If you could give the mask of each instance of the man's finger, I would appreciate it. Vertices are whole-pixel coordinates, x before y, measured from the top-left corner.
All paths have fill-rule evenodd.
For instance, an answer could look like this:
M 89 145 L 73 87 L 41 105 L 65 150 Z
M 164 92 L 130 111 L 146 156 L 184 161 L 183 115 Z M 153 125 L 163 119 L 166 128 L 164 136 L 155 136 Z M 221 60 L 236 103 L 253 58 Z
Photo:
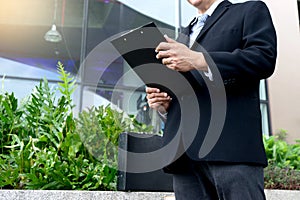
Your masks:
M 166 35 L 164 35 L 164 37 L 167 41 L 169 43 L 176 43 L 176 41 L 170 38 Z
M 168 51 L 159 51 L 159 52 L 156 56 L 157 59 L 163 58 L 167 58 L 170 57 L 170 52 Z
M 173 58 L 164 58 L 163 60 L 162 58 L 162 63 L 165 65 L 169 65 L 173 63 Z
M 160 44 L 156 47 L 155 52 L 163 51 L 168 50 L 171 48 L 170 43 L 168 42 L 160 42 L 162 43 L 158 43 Z
M 160 91 L 158 88 L 146 87 L 146 93 L 159 93 Z

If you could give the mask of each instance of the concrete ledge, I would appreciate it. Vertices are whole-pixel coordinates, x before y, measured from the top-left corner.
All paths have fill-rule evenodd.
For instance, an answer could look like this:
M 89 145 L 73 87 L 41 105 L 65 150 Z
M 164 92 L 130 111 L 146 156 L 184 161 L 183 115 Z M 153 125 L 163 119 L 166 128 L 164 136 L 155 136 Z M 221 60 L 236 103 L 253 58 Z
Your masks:
M 265 190 L 265 195 L 266 193 L 267 200 L 295 200 L 300 199 L 300 190 Z
M 173 196 L 173 193 L 150 192 L 122 192 L 116 191 L 118 192 L 112 191 L 82 191 L 50 190 L 0 190 L 0 200 L 58 200 L 163 200 L 169 196 Z
M 38 200 L 70 200 L 174 200 L 174 193 L 158 192 L 131 192 L 109 191 L 76 191 L 54 190 L 0 190 L 0 200 L 33 200 L 31 199 Z M 300 191 L 275 190 L 266 190 L 267 200 L 291 200 L 300 199 Z

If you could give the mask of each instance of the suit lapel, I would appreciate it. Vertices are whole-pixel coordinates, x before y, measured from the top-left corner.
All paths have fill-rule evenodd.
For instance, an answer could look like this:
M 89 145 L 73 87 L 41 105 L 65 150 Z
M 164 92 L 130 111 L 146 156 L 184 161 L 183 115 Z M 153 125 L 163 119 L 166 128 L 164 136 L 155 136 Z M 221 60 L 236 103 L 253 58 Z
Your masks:
M 212 26 L 228 9 L 230 5 L 232 5 L 229 1 L 225 0 L 219 5 L 213 13 L 207 20 L 203 28 L 198 36 L 197 35 L 196 41 L 199 41 L 201 38 Z
M 177 41 L 186 45 L 189 46 L 188 43 L 189 45 L 189 27 L 184 27 L 179 34 L 178 39 L 177 37 Z
M 228 9 L 231 4 L 229 1 L 225 0 L 219 5 L 213 13 L 207 20 L 203 28 L 199 34 L 196 39 L 197 42 L 194 43 L 191 48 L 192 49 L 199 51 L 205 52 L 205 51 L 201 45 L 199 47 L 198 43 L 200 39 L 201 41 L 201 38 L 212 26 Z M 198 82 L 199 83 L 201 84 L 203 81 L 203 79 L 199 72 L 200 71 L 192 70 L 190 72 Z

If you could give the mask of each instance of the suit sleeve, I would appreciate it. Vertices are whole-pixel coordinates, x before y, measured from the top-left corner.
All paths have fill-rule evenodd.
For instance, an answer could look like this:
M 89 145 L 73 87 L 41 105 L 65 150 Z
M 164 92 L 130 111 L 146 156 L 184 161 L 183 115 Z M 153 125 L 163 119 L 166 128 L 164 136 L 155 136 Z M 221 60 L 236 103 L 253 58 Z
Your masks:
M 209 55 L 215 63 L 219 70 L 223 79 L 230 79 L 248 81 L 252 79 L 258 80 L 268 78 L 274 71 L 277 53 L 277 43 L 276 34 L 269 11 L 265 3 L 259 1 L 248 3 L 248 5 L 240 12 L 244 12 L 242 35 L 242 46 L 231 52 L 219 51 L 208 52 Z

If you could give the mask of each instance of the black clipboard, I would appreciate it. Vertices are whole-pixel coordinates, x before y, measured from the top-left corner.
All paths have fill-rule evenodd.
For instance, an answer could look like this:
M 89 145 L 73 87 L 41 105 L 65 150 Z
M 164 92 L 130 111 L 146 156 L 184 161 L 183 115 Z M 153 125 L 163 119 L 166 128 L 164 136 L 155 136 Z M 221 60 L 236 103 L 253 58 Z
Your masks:
M 158 88 L 162 91 L 166 92 L 170 95 L 175 95 L 177 96 L 190 90 L 190 80 L 194 79 L 191 73 L 183 73 L 179 72 L 169 69 L 164 65 L 162 64 L 161 60 L 157 59 L 155 49 L 159 44 L 161 42 L 166 41 L 163 35 L 157 27 L 153 21 L 147 24 L 132 30 L 110 41 L 112 44 L 124 59 L 135 72 L 147 86 L 152 87 Z
M 163 35 L 156 26 L 154 22 L 151 22 L 147 24 L 132 30 L 124 34 L 119 37 L 112 40 L 111 42 L 113 45 L 127 62 L 133 69 L 137 66 L 148 63 L 162 63 L 156 57 L 155 49 L 160 42 L 166 41 Z

